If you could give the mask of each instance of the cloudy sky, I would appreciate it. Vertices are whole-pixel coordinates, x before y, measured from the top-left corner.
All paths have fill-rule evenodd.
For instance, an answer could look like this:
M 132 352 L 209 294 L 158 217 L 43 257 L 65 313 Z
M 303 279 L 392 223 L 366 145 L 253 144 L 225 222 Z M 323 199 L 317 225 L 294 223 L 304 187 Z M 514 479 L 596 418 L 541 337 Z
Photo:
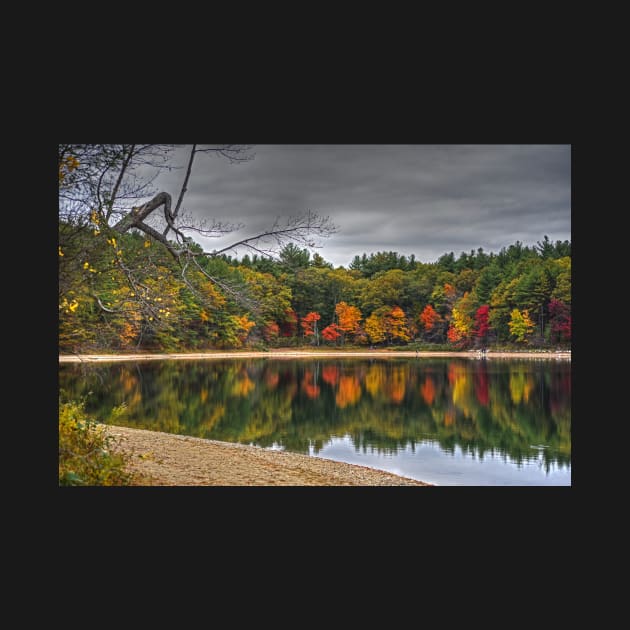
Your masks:
M 518 240 L 530 246 L 547 234 L 552 241 L 571 239 L 570 145 L 256 145 L 251 149 L 255 156 L 252 161 L 236 165 L 214 155 L 198 154 L 183 207 L 196 216 L 246 224 L 238 238 L 264 230 L 277 218 L 299 214 L 309 210 L 329 216 L 338 227 L 338 232 L 324 241 L 317 251 L 329 262 L 347 267 L 356 254 L 393 250 L 406 255 L 415 254 L 417 261 L 434 262 L 442 254 L 452 251 L 457 255 L 481 247 L 487 252 L 496 251 Z M 169 191 L 175 199 L 185 173 L 182 169 L 160 174 L 155 183 L 159 189 Z M 233 233 L 231 240 L 197 240 L 210 250 L 236 240 Z M 176 163 L 185 164 L 188 151 L 184 148 L 177 151 Z

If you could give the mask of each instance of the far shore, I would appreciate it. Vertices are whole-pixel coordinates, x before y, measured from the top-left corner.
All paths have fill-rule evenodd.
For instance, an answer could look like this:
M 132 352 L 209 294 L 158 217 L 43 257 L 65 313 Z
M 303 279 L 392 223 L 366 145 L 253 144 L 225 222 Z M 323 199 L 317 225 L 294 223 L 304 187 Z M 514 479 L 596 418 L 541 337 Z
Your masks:
M 556 359 L 571 360 L 571 351 L 511 352 L 495 352 L 489 351 L 484 355 L 477 351 L 452 352 L 438 351 L 413 351 L 364 350 L 354 351 L 324 350 L 303 350 L 271 349 L 267 351 L 219 351 L 192 353 L 170 353 L 96 354 L 59 354 L 59 363 L 81 363 L 123 361 L 178 360 L 200 360 L 246 358 L 288 359 L 311 358 L 384 358 L 405 357 L 412 358 L 455 357 L 476 358 L 483 356 L 488 359 L 499 358 L 515 358 Z

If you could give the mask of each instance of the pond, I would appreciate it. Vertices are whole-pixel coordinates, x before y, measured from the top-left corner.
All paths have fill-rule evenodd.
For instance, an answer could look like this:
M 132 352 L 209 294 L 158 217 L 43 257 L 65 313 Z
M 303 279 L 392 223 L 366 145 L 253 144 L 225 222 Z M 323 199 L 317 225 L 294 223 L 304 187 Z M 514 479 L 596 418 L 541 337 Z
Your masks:
M 456 358 L 318 359 L 250 359 L 159 361 L 60 365 L 59 383 L 62 400 L 85 398 L 87 412 L 106 422 L 113 407 L 125 403 L 125 411 L 114 424 L 290 451 L 378 468 L 438 485 L 571 485 L 571 362 L 563 359 L 483 359 Z

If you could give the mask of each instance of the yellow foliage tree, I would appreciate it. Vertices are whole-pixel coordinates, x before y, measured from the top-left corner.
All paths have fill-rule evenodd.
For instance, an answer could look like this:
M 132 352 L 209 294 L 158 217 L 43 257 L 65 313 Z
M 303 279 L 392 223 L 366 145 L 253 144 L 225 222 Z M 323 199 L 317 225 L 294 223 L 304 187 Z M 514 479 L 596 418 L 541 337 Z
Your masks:
M 387 317 L 386 322 L 390 338 L 394 341 L 399 341 L 406 342 L 410 340 L 409 330 L 407 324 L 405 312 L 399 306 L 395 306 L 390 312 Z
M 528 337 L 532 332 L 534 328 L 534 324 L 530 318 L 528 310 L 526 309 L 521 312 L 518 309 L 514 309 L 511 313 L 511 319 L 508 325 L 510 332 L 516 339 L 519 343 L 526 343 Z

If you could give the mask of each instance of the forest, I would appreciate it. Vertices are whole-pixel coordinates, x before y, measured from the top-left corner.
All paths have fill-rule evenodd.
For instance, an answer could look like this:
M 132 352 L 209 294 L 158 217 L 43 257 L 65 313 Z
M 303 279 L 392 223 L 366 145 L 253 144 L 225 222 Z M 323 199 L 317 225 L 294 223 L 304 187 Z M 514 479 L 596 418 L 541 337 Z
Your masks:
M 546 236 L 533 247 L 517 242 L 496 252 L 445 253 L 434 263 L 422 263 L 393 251 L 357 255 L 347 267 L 335 267 L 318 254 L 288 242 L 276 258 L 244 255 L 239 259 L 226 254 L 200 260 L 200 269 L 183 276 L 176 260 L 147 236 L 134 232 L 103 237 L 95 220 L 78 223 L 59 221 L 59 348 L 61 353 L 105 351 L 172 351 L 300 346 L 357 347 L 412 347 L 462 350 L 473 348 L 569 348 L 571 340 L 571 242 L 550 242 Z
M 464 350 L 474 348 L 571 348 L 571 242 L 550 240 L 546 235 L 532 247 L 517 241 L 496 251 L 447 252 L 431 263 L 393 251 L 359 252 L 346 267 L 333 265 L 316 251 L 316 237 L 326 238 L 338 230 L 330 219 L 309 211 L 219 249 L 208 251 L 192 235 L 213 239 L 237 232 L 240 226 L 211 221 L 208 225 L 186 214 L 184 202 L 195 164 L 209 154 L 235 162 L 251 160 L 248 148 L 240 145 L 192 145 L 178 195 L 151 190 L 147 170 L 179 168 L 171 163 L 174 145 L 59 145 L 59 220 L 58 243 L 59 281 L 59 352 L 164 352 L 246 348 L 262 350 L 275 347 L 372 347 Z

